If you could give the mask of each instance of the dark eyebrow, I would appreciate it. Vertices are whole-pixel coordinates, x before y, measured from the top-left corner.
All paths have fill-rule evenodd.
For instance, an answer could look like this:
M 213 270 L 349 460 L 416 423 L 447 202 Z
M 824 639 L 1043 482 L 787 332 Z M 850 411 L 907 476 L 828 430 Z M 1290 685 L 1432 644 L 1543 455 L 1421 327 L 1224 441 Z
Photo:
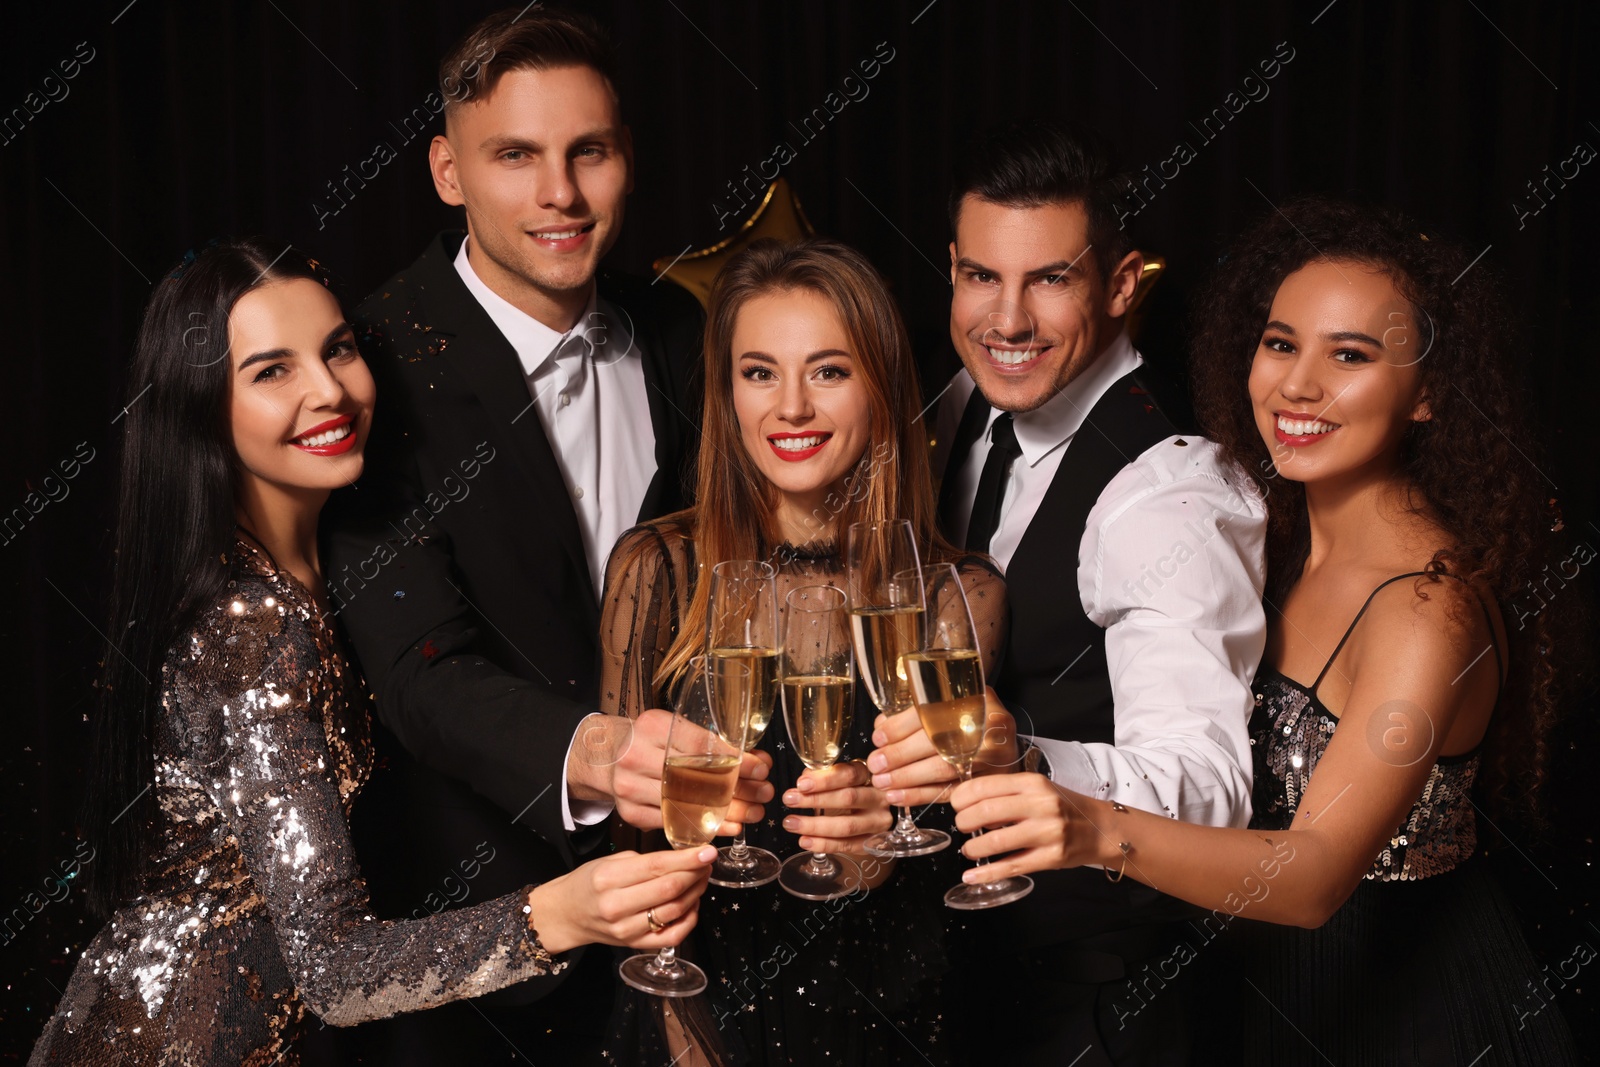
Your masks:
M 285 348 L 279 348 L 253 354 L 242 361 L 239 367 L 240 372 L 255 364 L 275 360 L 292 358 L 295 354 L 293 350 Z M 347 333 L 353 333 L 353 329 L 347 321 L 336 326 L 325 339 L 320 347 L 325 348 Z
M 508 149 L 517 149 L 535 153 L 542 151 L 545 146 L 539 142 L 513 134 L 498 134 L 486 138 L 480 145 L 480 150 L 495 152 Z M 581 144 L 600 140 L 615 141 L 618 136 L 617 127 L 601 127 L 578 134 L 570 140 L 572 144 Z
M 480 150 L 495 151 L 512 148 L 533 152 L 537 152 L 543 147 L 538 143 L 516 135 L 504 134 L 497 134 L 489 137 L 479 144 Z
M 1368 344 L 1381 349 L 1385 347 L 1381 341 L 1366 334 L 1358 331 L 1337 331 L 1325 335 L 1324 340 L 1336 342 L 1354 341 Z M 1264 330 L 1275 330 L 1292 336 L 1296 336 L 1296 331 L 1289 325 L 1277 320 L 1272 320 L 1265 324 Z
M 1082 258 L 1081 254 L 1077 260 L 1058 260 L 1024 272 L 1024 277 L 1035 277 L 1052 274 L 1063 274 L 1073 271 L 1082 272 L 1082 267 L 1078 265 Z M 960 257 L 957 261 L 957 269 L 990 274 L 999 274 L 996 270 L 982 265 L 966 257 Z
M 805 361 L 808 365 L 828 358 L 840 357 L 853 358 L 849 352 L 838 349 L 827 349 L 814 352 L 807 356 Z M 759 362 L 776 364 L 776 358 L 757 350 L 740 354 L 740 359 L 751 359 Z
M 1338 331 L 1326 335 L 1326 339 L 1333 341 L 1354 341 L 1369 344 L 1380 349 L 1385 347 L 1381 341 L 1366 334 L 1358 331 Z

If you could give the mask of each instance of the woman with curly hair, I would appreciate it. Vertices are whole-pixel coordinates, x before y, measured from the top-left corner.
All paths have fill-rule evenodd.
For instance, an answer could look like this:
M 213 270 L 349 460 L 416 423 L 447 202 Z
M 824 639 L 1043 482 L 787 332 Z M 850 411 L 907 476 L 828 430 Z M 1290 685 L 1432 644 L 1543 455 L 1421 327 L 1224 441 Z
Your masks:
M 1253 688 L 1254 816 L 1249 829 L 1207 828 L 1066 792 L 1037 775 L 995 775 L 964 784 L 953 794 L 960 829 L 993 828 L 966 846 L 968 856 L 1009 856 L 966 873 L 969 881 L 1092 863 L 1212 910 L 1195 928 L 1200 950 L 1226 927 L 1253 986 L 1227 1003 L 1228 1059 L 1277 1063 L 1315 1050 L 1331 1062 L 1473 1063 L 1492 1046 L 1491 1063 L 1575 1063 L 1571 1038 L 1556 1008 L 1518 1009 L 1538 971 L 1510 907 L 1476 855 L 1474 784 L 1490 796 L 1537 783 L 1556 704 L 1548 612 L 1509 628 L 1502 607 L 1540 570 L 1549 520 L 1527 457 L 1533 452 L 1509 377 L 1514 355 L 1500 286 L 1462 247 L 1425 235 L 1402 215 L 1319 198 L 1289 204 L 1242 237 L 1202 296 L 1194 353 L 1197 408 L 1208 431 L 1259 484 L 1269 508 L 1269 639 Z M 1117 1018 L 1132 1024 L 1143 992 L 1133 985 Z M 1180 944 L 1172 960 L 1187 965 L 1197 948 Z

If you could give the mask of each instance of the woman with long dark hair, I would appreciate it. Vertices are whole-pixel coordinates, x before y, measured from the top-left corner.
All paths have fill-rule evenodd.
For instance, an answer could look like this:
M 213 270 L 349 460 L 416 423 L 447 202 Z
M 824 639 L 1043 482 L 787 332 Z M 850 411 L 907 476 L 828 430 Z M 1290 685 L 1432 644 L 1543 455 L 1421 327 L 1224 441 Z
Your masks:
M 90 942 L 30 1064 L 291 1064 L 307 1010 L 336 1026 L 422 1009 L 562 970 L 561 953 L 592 940 L 650 948 L 678 943 L 691 929 L 713 851 L 609 856 L 535 888 L 416 921 L 382 922 L 372 916 L 351 849 L 346 816 L 372 765 L 368 699 L 332 625 L 318 563 L 317 518 L 328 494 L 359 476 L 375 401 L 373 381 L 320 267 L 285 246 L 246 240 L 212 245 L 157 284 L 141 328 L 130 377 L 112 582 L 110 636 L 95 722 L 86 839 L 97 846 L 89 898 L 110 923 Z
M 955 562 L 971 606 L 986 670 L 999 661 L 1006 625 L 1004 581 L 986 558 L 959 553 L 939 535 L 915 365 L 904 325 L 880 275 L 860 253 L 834 240 L 814 239 L 789 245 L 760 241 L 724 266 L 711 293 L 705 344 L 706 404 L 694 507 L 624 533 L 609 560 L 602 620 L 602 710 L 628 715 L 661 705 L 690 657 L 705 652 L 712 566 L 726 560 L 765 560 L 775 568 L 779 604 L 797 587 L 819 583 L 846 587 L 844 544 L 851 523 L 908 519 L 924 563 Z M 956 865 L 936 855 L 896 863 L 864 855 L 865 839 L 891 827 L 889 808 L 863 763 L 876 714 L 859 683 L 845 755 L 858 758 L 820 771 L 806 770 L 779 728 L 767 729 L 758 750 L 772 760 L 771 780 L 786 807 L 819 809 L 748 826 L 750 842 L 785 856 L 799 849 L 855 855 L 862 863 L 860 892 L 821 904 L 792 898 L 777 887 L 708 890 L 706 933 L 693 945 L 710 979 L 709 1003 L 681 1008 L 662 1046 L 653 1038 L 661 1019 L 634 1020 L 613 1053 L 623 1062 L 739 1062 L 894 1063 L 905 1045 L 879 1014 L 918 1034 L 940 1025 L 932 993 L 944 969 L 942 896 Z M 655 1015 L 657 1006 L 631 993 L 622 1013 Z
M 1035 775 L 997 775 L 960 786 L 953 796 L 961 829 L 994 828 L 965 846 L 969 856 L 1015 853 L 967 876 L 990 879 L 1028 870 L 1096 864 L 1212 910 L 1174 960 L 1182 967 L 1223 932 L 1256 989 L 1242 985 L 1212 1026 L 1231 1062 L 1466 1063 L 1550 1064 L 1576 1060 L 1559 1011 L 1519 1012 L 1520 999 L 1539 974 L 1510 907 L 1476 854 L 1477 798 L 1512 802 L 1532 795 L 1557 707 L 1557 661 L 1566 651 L 1547 613 L 1508 627 L 1509 605 L 1548 558 L 1549 517 L 1511 370 L 1516 359 L 1500 285 L 1466 248 L 1427 233 L 1401 215 L 1321 198 L 1289 203 L 1239 240 L 1200 299 L 1193 365 L 1198 410 L 1209 433 L 1259 484 L 1269 510 L 1269 641 L 1255 683 L 1253 820 L 1249 829 L 1204 828 L 1066 792 Z M 1136 1025 L 1138 1003 L 1130 996 L 1125 1024 Z

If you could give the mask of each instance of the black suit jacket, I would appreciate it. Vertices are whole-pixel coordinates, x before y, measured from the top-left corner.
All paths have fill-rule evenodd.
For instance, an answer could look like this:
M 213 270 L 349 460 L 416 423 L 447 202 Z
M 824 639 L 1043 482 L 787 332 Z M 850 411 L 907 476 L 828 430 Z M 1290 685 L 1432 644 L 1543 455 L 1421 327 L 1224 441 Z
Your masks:
M 580 719 L 595 709 L 599 610 L 574 510 L 514 349 L 464 285 L 452 264 L 463 235 L 449 232 L 436 238 L 418 260 L 371 295 L 354 316 L 361 347 L 378 385 L 374 426 L 360 483 L 336 494 L 324 525 L 326 574 L 332 598 L 376 699 L 380 768 L 354 812 L 360 855 L 380 914 L 406 916 L 506 892 L 562 874 L 604 834 L 598 827 L 574 840 L 562 827 L 561 797 L 567 749 Z M 658 469 L 637 519 L 649 519 L 687 504 L 685 481 L 696 443 L 701 312 L 682 289 L 601 273 L 599 295 L 622 310 L 643 357 Z

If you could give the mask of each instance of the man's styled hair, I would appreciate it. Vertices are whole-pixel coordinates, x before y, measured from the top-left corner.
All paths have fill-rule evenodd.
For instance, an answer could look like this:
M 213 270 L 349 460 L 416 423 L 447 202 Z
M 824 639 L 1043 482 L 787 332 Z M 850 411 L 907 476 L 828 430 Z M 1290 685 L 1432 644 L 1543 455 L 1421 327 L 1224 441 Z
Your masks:
M 1118 226 L 1117 201 L 1122 182 L 1112 163 L 1109 147 L 1099 135 L 1084 127 L 1048 121 L 1030 121 L 1002 126 L 983 132 L 957 156 L 948 204 L 951 232 L 954 239 L 962 203 L 968 195 L 1005 207 L 1032 208 L 1075 202 L 1083 203 L 1088 222 L 1088 238 L 1103 278 L 1134 247 L 1128 234 Z
M 447 118 L 459 105 L 489 96 L 505 73 L 517 70 L 543 70 L 575 66 L 590 67 L 602 76 L 616 99 L 616 62 L 612 40 L 600 23 L 585 13 L 538 5 L 523 9 L 507 8 L 482 19 L 444 56 L 439 69 L 440 88 Z

